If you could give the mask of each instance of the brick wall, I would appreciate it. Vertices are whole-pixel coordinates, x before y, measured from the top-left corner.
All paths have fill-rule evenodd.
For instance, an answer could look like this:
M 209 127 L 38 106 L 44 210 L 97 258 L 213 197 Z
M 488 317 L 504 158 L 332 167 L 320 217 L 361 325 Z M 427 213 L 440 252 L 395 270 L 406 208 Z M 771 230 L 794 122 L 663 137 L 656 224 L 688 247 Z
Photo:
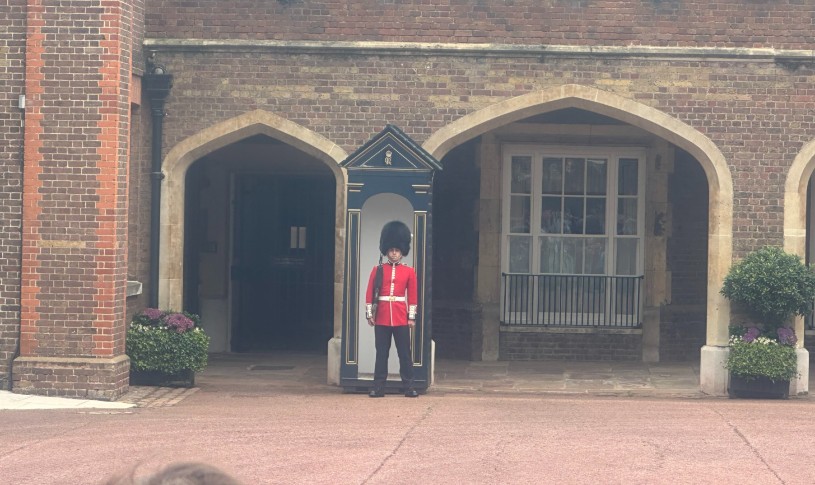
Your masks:
M 419 1 L 361 0 L 350 2 L 342 0 L 304 1 L 242 0 L 230 2 L 228 9 L 219 0 L 166 0 L 154 3 L 147 16 L 149 37 L 226 39 L 325 40 L 349 40 L 596 45 L 638 45 L 767 47 L 810 49 L 813 42 L 813 22 L 815 7 L 811 2 L 798 0 L 752 1 L 720 0 L 514 0 L 508 1 L 432 0 Z
M 24 237 L 21 292 L 21 358 L 14 363 L 24 392 L 42 392 L 36 384 L 24 385 L 27 374 L 39 379 L 49 367 L 62 365 L 52 359 L 86 359 L 92 367 L 108 366 L 106 381 L 120 394 L 127 385 L 122 386 L 122 364 L 113 361 L 124 353 L 124 307 L 127 253 L 127 174 L 129 142 L 132 26 L 135 19 L 129 1 L 98 2 L 86 0 L 30 0 L 27 5 L 26 66 L 26 93 L 28 98 L 25 133 L 23 212 Z M 65 395 L 81 395 L 81 384 L 76 387 Z M 94 386 L 84 389 L 90 397 L 94 392 Z M 40 369 L 31 374 L 27 369 Z
M 681 120 L 708 136 L 719 148 L 730 165 L 734 186 L 734 250 L 737 257 L 764 245 L 781 243 L 783 186 L 787 168 L 815 130 L 815 69 L 810 65 L 793 70 L 769 62 L 666 60 L 630 59 L 504 58 L 457 56 L 288 55 L 269 52 L 191 52 L 161 52 L 161 57 L 175 76 L 175 86 L 167 102 L 170 115 L 166 120 L 165 151 L 185 138 L 213 124 L 257 108 L 267 110 L 326 136 L 350 153 L 389 123 L 395 123 L 420 143 L 442 127 L 464 115 L 515 96 L 574 83 L 596 87 L 642 103 Z
M 22 126 L 23 112 L 18 107 L 18 97 L 24 93 L 25 21 L 25 0 L 0 0 L 0 32 L 5 32 L 0 38 L 0 91 L 0 222 L 0 309 L 0 390 L 8 390 L 10 366 L 19 342 L 19 321 L 21 256 L 22 170 L 23 130 Z
M 668 240 L 668 263 L 671 274 L 671 303 L 677 305 L 698 304 L 707 300 L 708 226 L 709 222 L 708 185 L 704 171 L 698 162 L 684 150 L 676 150 L 674 171 L 669 180 L 669 199 L 672 223 L 671 234 Z
M 642 337 L 640 333 L 562 333 L 540 332 L 511 332 L 501 331 L 500 336 L 500 352 L 501 360 L 515 361 L 530 360 L 546 360 L 605 361 L 640 361 L 642 356 Z
M 126 299 L 126 321 L 129 322 L 134 314 L 144 308 L 147 303 L 149 272 L 150 179 L 151 149 L 149 136 L 151 132 L 150 106 L 146 99 L 141 98 L 145 93 L 143 89 L 136 91 L 131 87 L 131 99 L 130 138 L 133 142 L 130 146 L 130 157 L 128 171 L 128 242 L 127 279 L 143 283 L 143 294 Z M 132 0 L 132 71 L 136 77 L 135 82 L 141 83 L 141 79 L 146 67 L 146 56 L 142 47 L 145 33 L 144 19 L 145 15 L 144 0 Z M 140 227 L 144 232 L 141 236 L 136 233 Z
M 127 389 L 128 383 L 129 360 L 123 355 L 108 361 L 89 361 L 85 359 L 59 358 L 29 358 L 23 357 L 16 359 L 13 377 L 14 392 L 49 396 L 56 396 L 105 400 L 114 400 L 120 396 L 123 389 Z
M 436 345 L 435 349 L 436 357 L 449 359 L 480 360 L 475 356 L 474 327 L 480 323 L 480 306 L 459 301 L 433 300 L 432 319 L 433 324 L 432 337 Z

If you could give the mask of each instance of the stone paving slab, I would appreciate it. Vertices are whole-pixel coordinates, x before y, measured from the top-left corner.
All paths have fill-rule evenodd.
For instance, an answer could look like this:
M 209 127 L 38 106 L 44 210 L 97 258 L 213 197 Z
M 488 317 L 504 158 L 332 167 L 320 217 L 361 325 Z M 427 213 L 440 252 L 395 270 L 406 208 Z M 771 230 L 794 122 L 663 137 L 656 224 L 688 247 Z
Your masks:
M 20 394 L 16 394 L 9 391 L 0 391 L 0 409 L 7 410 L 32 410 L 55 409 L 125 409 L 134 407 L 136 404 L 116 401 L 104 401 L 43 396 Z

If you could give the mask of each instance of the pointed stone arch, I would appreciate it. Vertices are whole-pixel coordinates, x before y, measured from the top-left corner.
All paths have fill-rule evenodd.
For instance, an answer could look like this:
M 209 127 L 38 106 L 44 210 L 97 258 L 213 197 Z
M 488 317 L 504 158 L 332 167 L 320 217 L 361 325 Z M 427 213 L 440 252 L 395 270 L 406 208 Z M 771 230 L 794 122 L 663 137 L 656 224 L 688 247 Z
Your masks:
M 277 139 L 323 162 L 334 175 L 336 190 L 335 234 L 344 234 L 346 198 L 346 174 L 338 164 L 348 156 L 344 150 L 328 139 L 302 126 L 263 110 L 255 110 L 215 124 L 181 141 L 170 150 L 164 159 L 162 169 L 164 176 L 161 198 L 160 246 L 159 267 L 159 303 L 162 308 L 181 308 L 183 298 L 184 252 L 184 205 L 185 181 L 187 170 L 195 161 L 214 151 L 246 138 L 261 134 Z M 335 306 L 342 301 L 342 272 L 344 261 L 343 246 L 338 244 L 335 248 L 334 292 Z M 342 327 L 335 316 L 334 329 L 335 335 Z M 334 312 L 340 316 L 342 312 Z
M 807 213 L 806 202 L 807 189 L 810 179 L 815 171 L 815 139 L 803 146 L 803 147 L 794 160 L 788 172 L 785 183 L 784 204 L 784 247 L 785 251 L 795 254 L 803 258 L 806 253 L 806 217 Z
M 709 187 L 709 218 L 707 290 L 707 329 L 706 346 L 702 349 L 701 370 L 701 386 L 703 391 L 713 394 L 726 394 L 727 374 L 723 364 L 727 354 L 728 330 L 730 309 L 728 301 L 719 294 L 723 279 L 730 267 L 732 258 L 732 228 L 733 194 L 732 178 L 724 156 L 711 140 L 693 127 L 661 111 L 628 98 L 587 86 L 569 84 L 512 98 L 487 107 L 463 117 L 438 130 L 423 144 L 423 148 L 439 160 L 453 148 L 468 140 L 499 127 L 536 115 L 565 108 L 578 108 L 614 118 L 640 128 L 662 138 L 687 151 L 699 161 L 706 175 Z
M 806 258 L 807 222 L 807 192 L 810 180 L 815 170 L 815 139 L 803 146 L 791 165 L 785 182 L 784 197 L 784 250 L 802 258 Z M 805 337 L 804 319 L 799 317 L 795 321 L 795 332 L 799 336 L 797 349 L 799 378 L 793 383 L 792 393 L 808 392 L 809 374 L 809 353 L 803 346 Z

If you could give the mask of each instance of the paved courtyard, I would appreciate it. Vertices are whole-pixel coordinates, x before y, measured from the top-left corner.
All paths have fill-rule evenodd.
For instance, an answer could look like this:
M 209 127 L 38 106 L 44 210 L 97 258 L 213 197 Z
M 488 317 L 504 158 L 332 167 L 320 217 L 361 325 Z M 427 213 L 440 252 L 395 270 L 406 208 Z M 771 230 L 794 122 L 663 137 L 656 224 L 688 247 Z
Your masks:
M 117 409 L 0 410 L 0 484 L 95 484 L 115 473 L 136 468 L 137 476 L 169 463 L 192 460 L 214 464 L 248 484 L 523 483 L 690 483 L 815 484 L 815 403 L 806 397 L 781 401 L 738 400 L 666 393 L 605 395 L 599 392 L 551 392 L 481 389 L 441 388 L 413 400 L 392 394 L 381 400 L 324 386 L 324 374 L 309 356 L 289 357 L 293 365 L 269 365 L 253 371 L 239 359 L 217 362 L 197 379 L 198 389 L 134 388 L 137 407 Z M 507 377 L 494 368 L 471 382 L 507 382 Z M 585 371 L 595 377 L 605 371 L 597 368 Z

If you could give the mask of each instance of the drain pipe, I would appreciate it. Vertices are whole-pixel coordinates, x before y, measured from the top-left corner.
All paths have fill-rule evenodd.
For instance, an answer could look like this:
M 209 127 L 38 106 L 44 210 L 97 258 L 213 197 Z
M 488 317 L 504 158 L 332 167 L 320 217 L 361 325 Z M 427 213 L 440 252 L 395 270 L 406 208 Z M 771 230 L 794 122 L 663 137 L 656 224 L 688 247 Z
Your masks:
M 147 72 L 143 78 L 145 90 L 149 99 L 152 119 L 151 182 L 150 254 L 148 306 L 156 309 L 159 305 L 159 265 L 161 184 L 164 176 L 161 170 L 162 162 L 163 119 L 166 114 L 164 108 L 166 99 L 172 87 L 172 75 L 167 74 L 164 66 L 155 63 L 155 52 L 151 51 L 147 61 Z

